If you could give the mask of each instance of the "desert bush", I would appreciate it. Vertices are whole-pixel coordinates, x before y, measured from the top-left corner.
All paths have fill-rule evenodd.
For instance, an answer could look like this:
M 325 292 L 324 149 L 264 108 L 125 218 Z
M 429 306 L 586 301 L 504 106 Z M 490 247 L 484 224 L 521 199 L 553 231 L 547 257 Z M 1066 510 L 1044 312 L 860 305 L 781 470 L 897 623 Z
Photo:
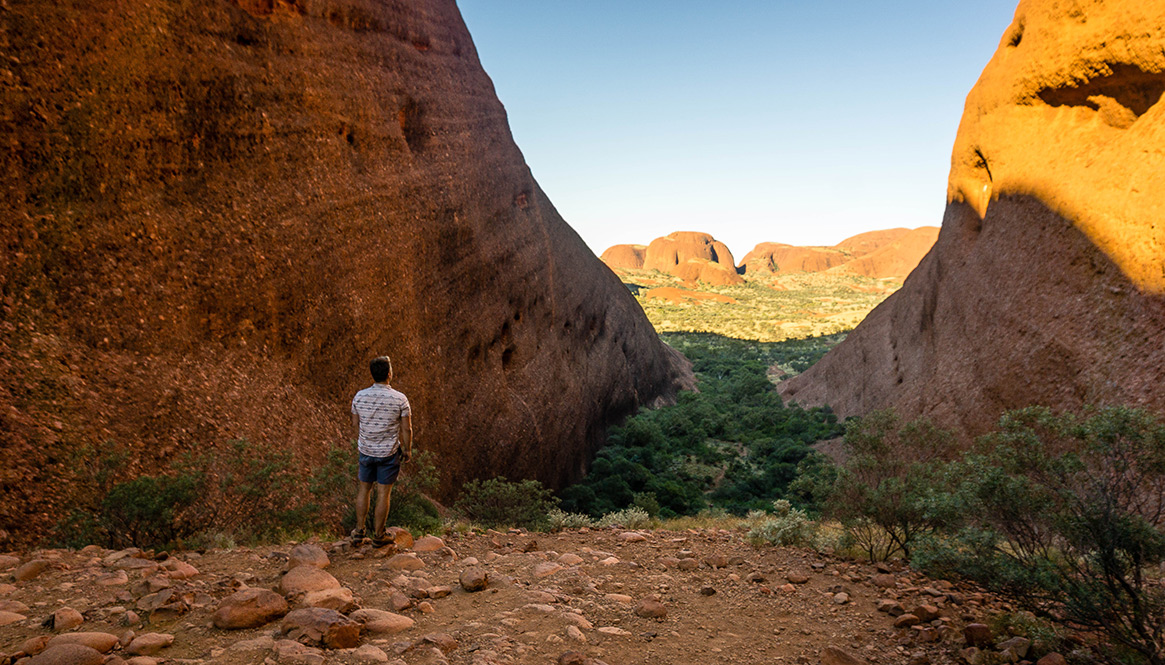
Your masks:
M 773 503 L 774 514 L 750 515 L 756 522 L 748 533 L 748 538 L 753 544 L 760 545 L 793 546 L 813 546 L 818 526 L 808 516 L 805 511 L 793 507 L 789 501 L 781 499 Z
M 593 520 L 587 515 L 576 513 L 568 513 L 556 508 L 552 508 L 547 514 L 546 530 L 551 531 L 560 531 L 564 529 L 571 529 L 595 526 Z
M 550 490 L 544 488 L 539 481 L 531 479 L 515 482 L 507 481 L 503 476 L 487 480 L 473 480 L 463 486 L 461 495 L 454 506 L 454 510 L 470 521 L 488 527 L 514 526 L 535 530 L 545 525 L 549 511 L 557 507 L 558 501 Z
M 600 527 L 614 527 L 616 526 L 629 529 L 638 529 L 647 528 L 652 525 L 652 517 L 645 511 L 636 507 L 631 507 L 625 509 L 609 513 L 603 516 L 595 522 L 595 526 Z
M 892 411 L 879 411 L 847 422 L 845 443 L 849 457 L 839 470 L 828 500 L 828 514 L 842 522 L 850 539 L 872 560 L 883 560 L 899 554 L 909 559 L 912 548 L 919 538 L 951 524 L 959 512 L 955 502 L 943 499 L 942 484 L 945 479 L 946 464 L 956 453 L 955 439 L 951 433 L 936 427 L 926 420 L 917 420 L 903 425 Z
M 943 554 L 931 558 L 1012 597 L 1032 611 L 1051 614 L 1076 627 L 1104 632 L 1115 647 L 1135 652 L 1145 663 L 1165 664 L 1165 591 L 1158 568 L 1165 562 L 1165 428 L 1152 414 L 1119 406 L 1086 411 L 1083 415 L 1055 414 L 1046 408 L 1034 407 L 1004 414 L 997 432 L 985 437 L 952 473 L 962 480 L 958 490 L 970 525 L 935 548 Z
M 198 530 L 198 523 L 183 519 L 183 513 L 191 508 L 201 498 L 199 478 L 191 475 L 157 476 L 141 476 L 132 480 L 114 485 L 102 501 L 97 519 L 113 547 L 129 545 L 141 547 L 168 545 L 189 536 Z

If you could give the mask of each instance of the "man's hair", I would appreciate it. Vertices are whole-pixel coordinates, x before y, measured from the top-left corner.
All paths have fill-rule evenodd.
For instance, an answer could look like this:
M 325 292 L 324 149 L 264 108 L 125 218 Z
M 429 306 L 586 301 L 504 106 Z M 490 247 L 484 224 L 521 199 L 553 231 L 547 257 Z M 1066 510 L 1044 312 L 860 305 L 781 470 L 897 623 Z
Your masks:
M 387 356 L 380 356 L 371 360 L 369 365 L 370 371 L 375 382 L 380 383 L 385 382 L 389 377 L 392 371 L 391 359 Z

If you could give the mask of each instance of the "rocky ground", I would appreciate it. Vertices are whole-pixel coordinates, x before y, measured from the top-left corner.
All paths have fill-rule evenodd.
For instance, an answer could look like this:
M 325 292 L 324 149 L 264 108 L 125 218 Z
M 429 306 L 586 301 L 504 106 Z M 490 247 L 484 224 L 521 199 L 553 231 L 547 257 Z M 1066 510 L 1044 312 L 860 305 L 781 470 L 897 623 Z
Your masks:
M 416 540 L 400 531 L 397 545 L 374 551 L 370 544 L 312 543 L 197 553 L 114 552 L 93 546 L 80 551 L 46 550 L 0 557 L 0 645 L 0 663 L 130 665 L 389 663 L 396 665 L 568 663 L 616 665 L 707 662 L 739 663 L 934 664 L 981 660 L 968 641 L 1013 663 L 1027 656 L 1026 639 L 992 635 L 983 622 L 1002 605 L 974 588 L 930 581 L 910 571 L 847 561 L 802 549 L 752 547 L 742 533 L 722 530 L 636 531 L 584 529 L 554 534 L 491 531 Z M 1041 665 L 1064 662 L 1056 656 L 1039 660 Z

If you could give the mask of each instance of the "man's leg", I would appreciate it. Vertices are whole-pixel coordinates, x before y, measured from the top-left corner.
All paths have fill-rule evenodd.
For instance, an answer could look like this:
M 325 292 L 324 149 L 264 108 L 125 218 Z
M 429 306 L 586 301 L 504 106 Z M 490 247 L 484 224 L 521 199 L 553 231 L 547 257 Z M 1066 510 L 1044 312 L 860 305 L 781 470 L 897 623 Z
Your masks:
M 373 482 L 362 482 L 358 481 L 358 488 L 356 500 L 356 532 L 364 532 Z
M 377 484 L 377 499 L 374 516 L 375 532 L 376 535 L 383 535 L 385 530 L 387 515 L 389 511 L 391 496 L 393 485 L 389 484 L 385 485 L 381 484 Z

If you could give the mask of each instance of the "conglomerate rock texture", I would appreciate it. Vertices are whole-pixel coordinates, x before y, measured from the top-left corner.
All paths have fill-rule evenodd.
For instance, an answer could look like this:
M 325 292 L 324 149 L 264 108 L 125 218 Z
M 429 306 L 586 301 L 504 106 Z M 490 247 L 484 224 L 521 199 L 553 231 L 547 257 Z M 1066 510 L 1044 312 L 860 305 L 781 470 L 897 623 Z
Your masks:
M 577 477 L 609 424 L 638 406 L 669 397 L 691 375 L 683 358 L 662 344 L 629 293 L 562 220 L 530 174 L 453 0 L 61 0 L 8 0 L 0 9 L 0 124 L 3 134 L 0 239 L 0 531 L 24 540 L 58 519 L 100 455 L 119 452 L 121 477 L 163 468 L 184 451 L 204 451 L 238 438 L 291 451 L 309 469 L 329 446 L 351 447 L 347 400 L 370 382 L 366 361 L 377 353 L 393 355 L 397 386 L 413 401 L 417 448 L 437 453 L 445 497 L 470 477 L 535 477 L 557 486 Z
M 828 403 L 845 416 L 891 406 L 907 417 L 924 415 L 973 435 L 991 426 L 1002 410 L 1033 404 L 1071 410 L 1086 404 L 1129 404 L 1165 411 L 1165 228 L 1165 103 L 1165 1 L 1080 1 L 1023 0 L 998 50 L 969 96 L 953 153 L 947 209 L 936 245 L 898 291 L 871 314 L 848 339 L 807 372 L 783 384 L 783 395 L 802 404 Z

